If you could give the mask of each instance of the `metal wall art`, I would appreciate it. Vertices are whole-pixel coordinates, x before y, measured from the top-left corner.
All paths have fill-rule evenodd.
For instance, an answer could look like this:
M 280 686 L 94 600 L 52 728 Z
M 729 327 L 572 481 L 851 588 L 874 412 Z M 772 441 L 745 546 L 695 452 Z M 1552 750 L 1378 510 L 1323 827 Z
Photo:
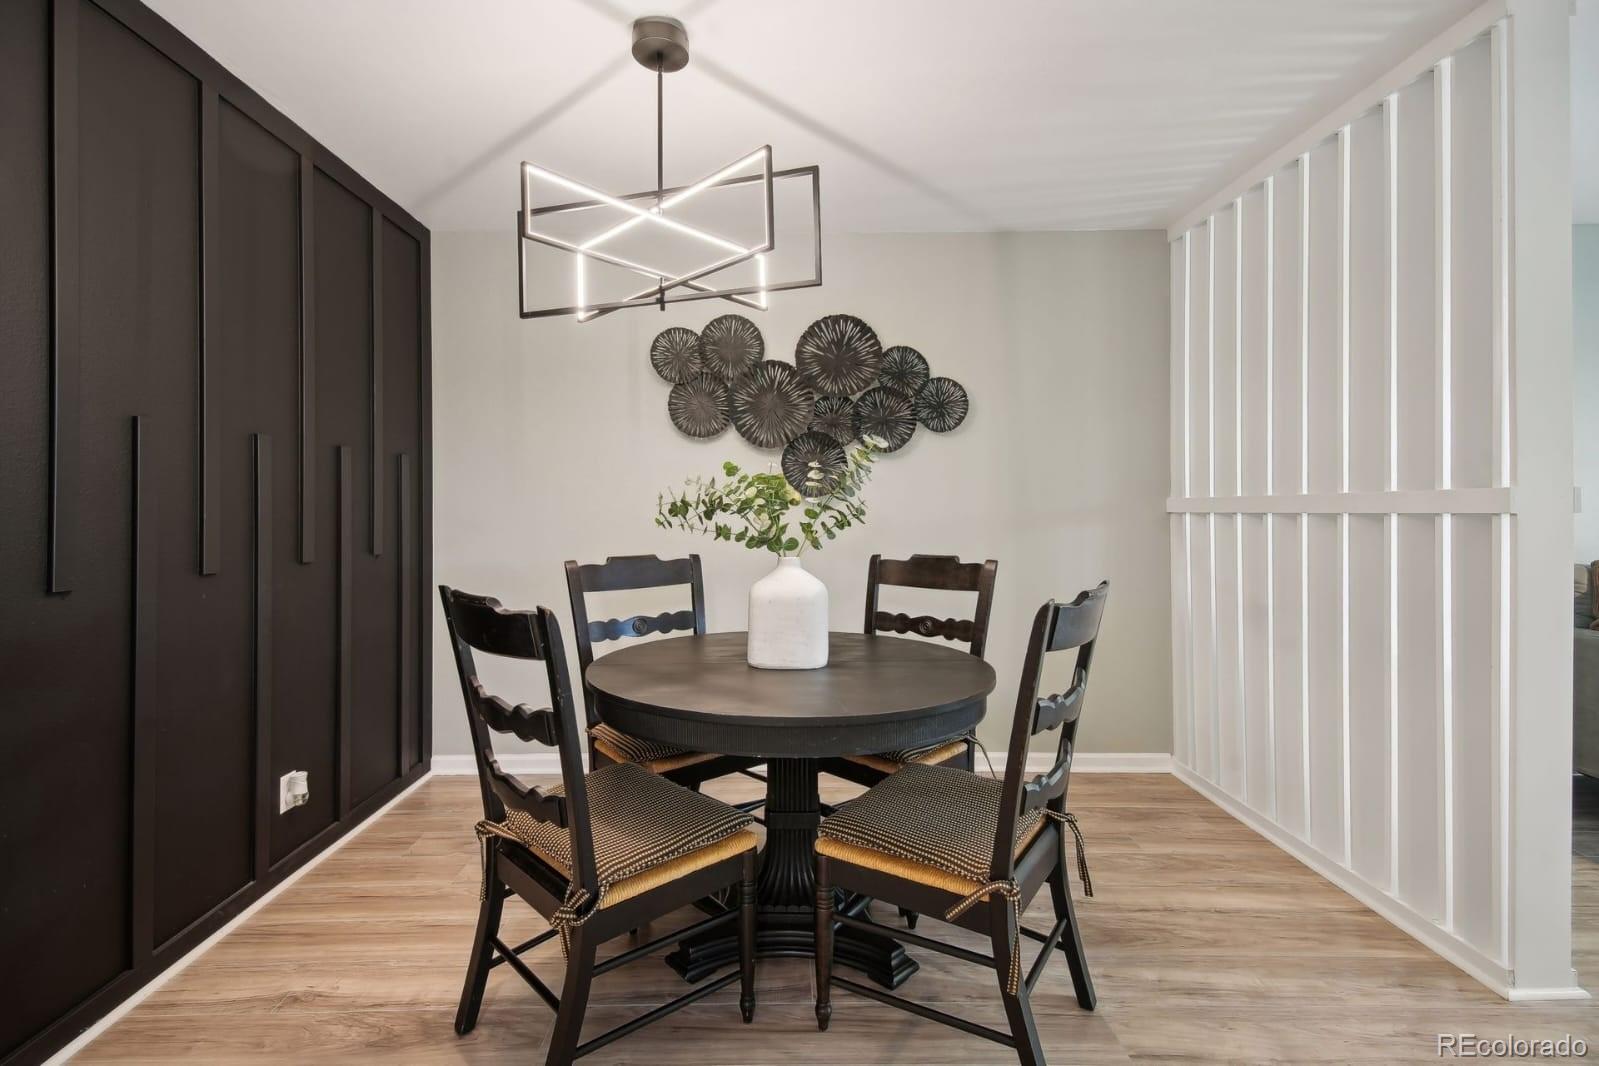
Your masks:
M 828 435 L 814 431 L 808 431 L 788 442 L 783 451 L 781 465 L 785 477 L 796 490 L 808 496 L 824 495 L 832 491 L 847 466 L 847 460 L 843 445 Z
M 782 465 L 785 476 L 801 492 L 816 488 L 806 478 L 814 461 L 826 472 L 842 467 L 845 447 L 867 434 L 883 439 L 885 454 L 903 450 L 920 426 L 938 434 L 952 432 L 967 419 L 970 403 L 966 389 L 952 378 L 933 376 L 927 359 L 917 349 L 901 344 L 884 349 L 871 327 L 857 316 L 838 314 L 821 317 L 804 330 L 796 346 L 794 364 L 764 358 L 765 343 L 759 327 L 742 315 L 730 314 L 714 318 L 698 333 L 682 327 L 670 327 L 654 337 L 648 357 L 657 375 L 673 385 L 667 402 L 669 419 L 683 434 L 698 439 L 717 437 L 731 424 L 743 438 L 760 448 L 783 448 Z

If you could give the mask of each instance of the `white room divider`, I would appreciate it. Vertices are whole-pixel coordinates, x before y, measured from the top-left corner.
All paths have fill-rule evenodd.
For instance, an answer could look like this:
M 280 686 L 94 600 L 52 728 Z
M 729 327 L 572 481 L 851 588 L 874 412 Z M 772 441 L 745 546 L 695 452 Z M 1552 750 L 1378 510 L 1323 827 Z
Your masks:
M 1558 669 L 1560 652 L 1519 642 L 1554 632 L 1541 615 L 1524 626 L 1522 615 L 1547 609 L 1550 570 L 1535 575 L 1514 555 L 1521 499 L 1517 475 L 1517 371 L 1534 373 L 1514 342 L 1513 163 L 1511 94 L 1515 72 L 1550 81 L 1513 63 L 1515 34 L 1530 56 L 1556 33 L 1550 20 L 1523 27 L 1514 1 L 1485 6 L 1172 228 L 1172 578 L 1176 764 L 1179 775 L 1504 995 L 1517 994 L 1514 900 L 1534 878 L 1517 873 L 1513 723 L 1517 714 L 1549 716 L 1561 680 L 1540 680 L 1536 708 L 1513 685 L 1518 671 Z M 1537 950 L 1565 963 L 1538 967 L 1537 994 L 1571 994 L 1568 921 L 1564 942 L 1540 929 Z M 1570 633 L 1563 634 L 1566 759 L 1547 773 L 1569 773 Z M 1538 722 L 1537 742 L 1558 753 L 1559 723 Z M 1570 865 L 1541 871 L 1567 891 Z M 1539 529 L 1559 520 L 1539 495 Z M 1539 443 L 1539 461 L 1560 451 L 1554 439 Z M 1541 561 L 1570 575 L 1568 558 Z M 1569 402 L 1546 415 L 1569 422 Z M 1555 391 L 1546 374 L 1526 387 Z

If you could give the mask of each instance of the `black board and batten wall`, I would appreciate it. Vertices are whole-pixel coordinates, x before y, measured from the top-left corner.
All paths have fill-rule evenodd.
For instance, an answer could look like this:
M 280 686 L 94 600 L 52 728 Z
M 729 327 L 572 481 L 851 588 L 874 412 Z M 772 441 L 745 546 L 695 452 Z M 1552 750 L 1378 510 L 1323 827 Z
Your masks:
M 0 10 L 0 771 L 0 1061 L 26 1064 L 48 1056 L 426 771 L 430 757 L 429 235 L 425 228 L 147 8 L 131 0 L 4 0 Z M 309 770 L 310 802 L 279 815 L 277 778 L 290 770 Z

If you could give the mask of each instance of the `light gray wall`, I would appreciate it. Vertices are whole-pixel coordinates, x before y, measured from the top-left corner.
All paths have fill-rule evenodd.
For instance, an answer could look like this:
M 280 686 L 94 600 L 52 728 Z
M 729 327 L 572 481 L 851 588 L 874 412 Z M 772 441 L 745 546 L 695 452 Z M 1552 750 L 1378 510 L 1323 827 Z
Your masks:
M 1576 483 L 1582 490 L 1582 511 L 1575 516 L 1575 561 L 1584 563 L 1599 559 L 1599 224 L 1573 225 L 1573 271 L 1574 441 L 1574 470 Z
M 988 652 L 1001 680 L 979 735 L 995 753 L 1003 752 L 1027 628 L 1038 605 L 1109 578 L 1113 587 L 1081 742 L 1084 751 L 1163 752 L 1171 751 L 1170 628 L 1166 500 L 1168 471 L 1168 246 L 1162 231 L 1033 234 L 828 236 L 824 288 L 775 294 L 771 312 L 751 314 L 764 332 L 768 356 L 790 361 L 804 326 L 825 313 L 852 312 L 873 325 L 885 345 L 908 343 L 968 389 L 973 407 L 965 425 L 943 437 L 920 429 L 906 449 L 882 459 L 867 493 L 869 521 L 805 560 L 827 584 L 834 628 L 858 631 L 869 554 L 946 553 L 1001 562 Z M 748 585 L 773 565 L 769 556 L 658 529 L 652 523 L 657 492 L 691 474 L 716 474 L 724 458 L 755 466 L 777 460 L 729 431 L 710 443 L 681 437 L 665 417 L 668 388 L 647 363 L 648 343 L 669 324 L 697 328 L 733 307 L 722 302 L 620 312 L 584 325 L 565 320 L 521 321 L 516 315 L 513 247 L 506 233 L 436 233 L 433 241 L 435 574 L 438 581 L 498 597 L 509 606 L 549 605 L 570 625 L 561 561 L 633 553 L 703 555 L 711 630 L 744 628 Z M 469 752 L 460 694 L 441 619 L 436 616 L 434 660 L 435 754 Z M 516 668 L 485 672 L 507 698 L 548 704 L 540 679 Z M 909 610 L 943 609 L 931 598 L 909 603 Z

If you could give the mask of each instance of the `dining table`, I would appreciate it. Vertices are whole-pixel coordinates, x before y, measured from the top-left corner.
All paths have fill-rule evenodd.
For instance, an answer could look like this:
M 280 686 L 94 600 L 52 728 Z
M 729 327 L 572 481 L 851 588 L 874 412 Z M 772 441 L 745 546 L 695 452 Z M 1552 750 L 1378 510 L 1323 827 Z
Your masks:
M 820 767 L 826 759 L 916 748 L 970 732 L 982 718 L 996 679 L 994 669 L 977 656 L 949 645 L 896 636 L 830 632 L 827 665 L 815 669 L 775 670 L 751 667 L 746 660 L 747 632 L 727 632 L 636 642 L 593 661 L 584 677 L 602 721 L 628 734 L 692 750 L 765 759 L 765 837 L 757 884 L 757 955 L 765 957 L 814 956 L 815 889 L 814 846 L 824 808 L 819 791 Z M 835 936 L 835 961 L 859 970 L 884 987 L 896 988 L 918 970 L 917 962 L 891 937 L 841 927 Z M 736 934 L 719 929 L 684 940 L 666 960 L 685 980 L 696 981 L 739 958 Z M 859 913 L 868 901 L 857 898 L 834 903 L 841 913 Z

